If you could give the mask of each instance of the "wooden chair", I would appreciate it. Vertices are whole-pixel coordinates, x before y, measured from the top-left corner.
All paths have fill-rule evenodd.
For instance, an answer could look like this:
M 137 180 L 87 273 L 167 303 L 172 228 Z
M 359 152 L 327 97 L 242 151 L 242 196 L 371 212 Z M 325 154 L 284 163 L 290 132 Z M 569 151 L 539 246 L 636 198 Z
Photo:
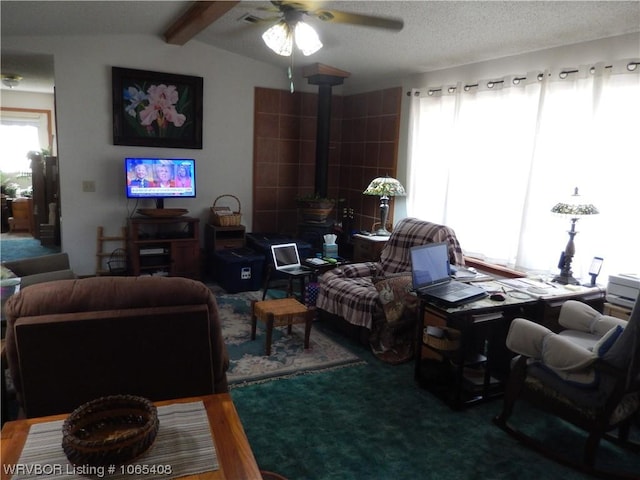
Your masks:
M 597 452 L 601 439 L 606 439 L 635 454 L 640 454 L 640 444 L 632 442 L 629 433 L 640 410 L 640 297 L 627 323 L 602 314 L 579 302 L 569 301 L 562 306 L 559 323 L 567 329 L 556 334 L 539 325 L 524 319 L 514 319 L 507 338 L 507 346 L 520 356 L 515 360 L 509 379 L 502 411 L 494 420 L 497 425 L 525 445 L 554 460 L 595 476 L 611 479 L 637 478 L 638 472 L 612 471 L 597 461 Z M 571 423 L 587 433 L 581 458 L 574 458 L 557 450 L 538 434 L 535 438 L 514 426 L 510 421 L 521 398 L 542 411 Z
M 12 201 L 12 216 L 10 216 L 8 220 L 10 232 L 21 231 L 26 231 L 33 234 L 32 227 L 33 220 L 32 203 L 32 198 L 18 198 Z

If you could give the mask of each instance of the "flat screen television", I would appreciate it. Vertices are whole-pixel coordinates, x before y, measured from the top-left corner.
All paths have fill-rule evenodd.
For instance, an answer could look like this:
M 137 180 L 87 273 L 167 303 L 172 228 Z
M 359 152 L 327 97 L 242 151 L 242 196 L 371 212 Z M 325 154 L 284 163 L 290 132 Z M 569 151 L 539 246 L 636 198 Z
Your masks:
M 126 180 L 126 193 L 128 198 L 143 199 L 156 199 L 156 208 L 164 208 L 164 199 L 177 197 L 184 198 L 196 198 L 196 172 L 194 159 L 172 158 L 150 158 L 137 157 L 135 158 L 125 158 L 124 164 Z

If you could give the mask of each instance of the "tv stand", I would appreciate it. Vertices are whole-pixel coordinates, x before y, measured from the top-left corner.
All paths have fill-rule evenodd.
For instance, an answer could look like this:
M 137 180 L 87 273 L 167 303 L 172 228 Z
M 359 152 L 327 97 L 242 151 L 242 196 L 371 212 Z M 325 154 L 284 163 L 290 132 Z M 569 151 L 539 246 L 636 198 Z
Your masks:
M 130 274 L 135 275 L 158 275 L 181 276 L 200 280 L 199 218 L 186 217 L 132 217 L 128 219 L 128 234 Z
M 156 204 L 156 208 L 159 209 L 164 209 L 164 198 L 156 198 L 155 202 Z

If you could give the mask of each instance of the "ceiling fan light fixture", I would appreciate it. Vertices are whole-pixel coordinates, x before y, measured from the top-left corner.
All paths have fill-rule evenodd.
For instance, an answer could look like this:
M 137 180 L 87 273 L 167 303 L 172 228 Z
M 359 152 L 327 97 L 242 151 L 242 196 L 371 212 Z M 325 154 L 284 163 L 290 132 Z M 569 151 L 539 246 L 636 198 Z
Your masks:
M 22 76 L 13 74 L 2 74 L 2 83 L 9 88 L 14 88 L 18 86 L 20 82 L 23 78 Z
M 292 54 L 293 46 L 293 34 L 288 24 L 283 20 L 268 29 L 261 37 L 267 46 L 269 48 L 277 54 L 283 56 L 289 56 Z
M 305 56 L 311 55 L 321 49 L 323 45 L 320 40 L 318 35 L 314 29 L 308 24 L 300 20 L 295 27 L 295 39 L 297 47 L 300 49 Z

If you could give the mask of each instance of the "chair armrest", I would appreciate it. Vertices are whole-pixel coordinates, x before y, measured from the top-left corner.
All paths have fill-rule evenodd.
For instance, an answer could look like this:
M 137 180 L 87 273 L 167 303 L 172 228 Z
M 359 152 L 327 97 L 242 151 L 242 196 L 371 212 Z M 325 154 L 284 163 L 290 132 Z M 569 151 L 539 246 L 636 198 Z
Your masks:
M 515 318 L 510 325 L 506 340 L 506 345 L 512 352 L 536 359 L 542 358 L 542 350 L 545 337 L 553 333 L 551 330 L 537 323 L 521 318 Z
M 342 266 L 329 271 L 328 273 L 334 276 L 345 278 L 372 277 L 379 271 L 377 262 L 363 262 L 361 263 L 355 263 Z
M 507 347 L 514 352 L 540 361 L 545 365 L 557 371 L 575 371 L 583 369 L 593 363 L 598 358 L 595 353 L 563 336 L 556 334 L 547 328 L 534 322 L 520 318 L 516 318 L 511 323 L 506 341 Z
M 568 300 L 562 305 L 558 321 L 560 325 L 567 329 L 576 330 L 593 334 L 599 337 L 603 336 L 612 328 L 618 325 L 625 329 L 627 322 L 623 320 L 602 314 L 588 305 L 579 301 L 573 300 Z

